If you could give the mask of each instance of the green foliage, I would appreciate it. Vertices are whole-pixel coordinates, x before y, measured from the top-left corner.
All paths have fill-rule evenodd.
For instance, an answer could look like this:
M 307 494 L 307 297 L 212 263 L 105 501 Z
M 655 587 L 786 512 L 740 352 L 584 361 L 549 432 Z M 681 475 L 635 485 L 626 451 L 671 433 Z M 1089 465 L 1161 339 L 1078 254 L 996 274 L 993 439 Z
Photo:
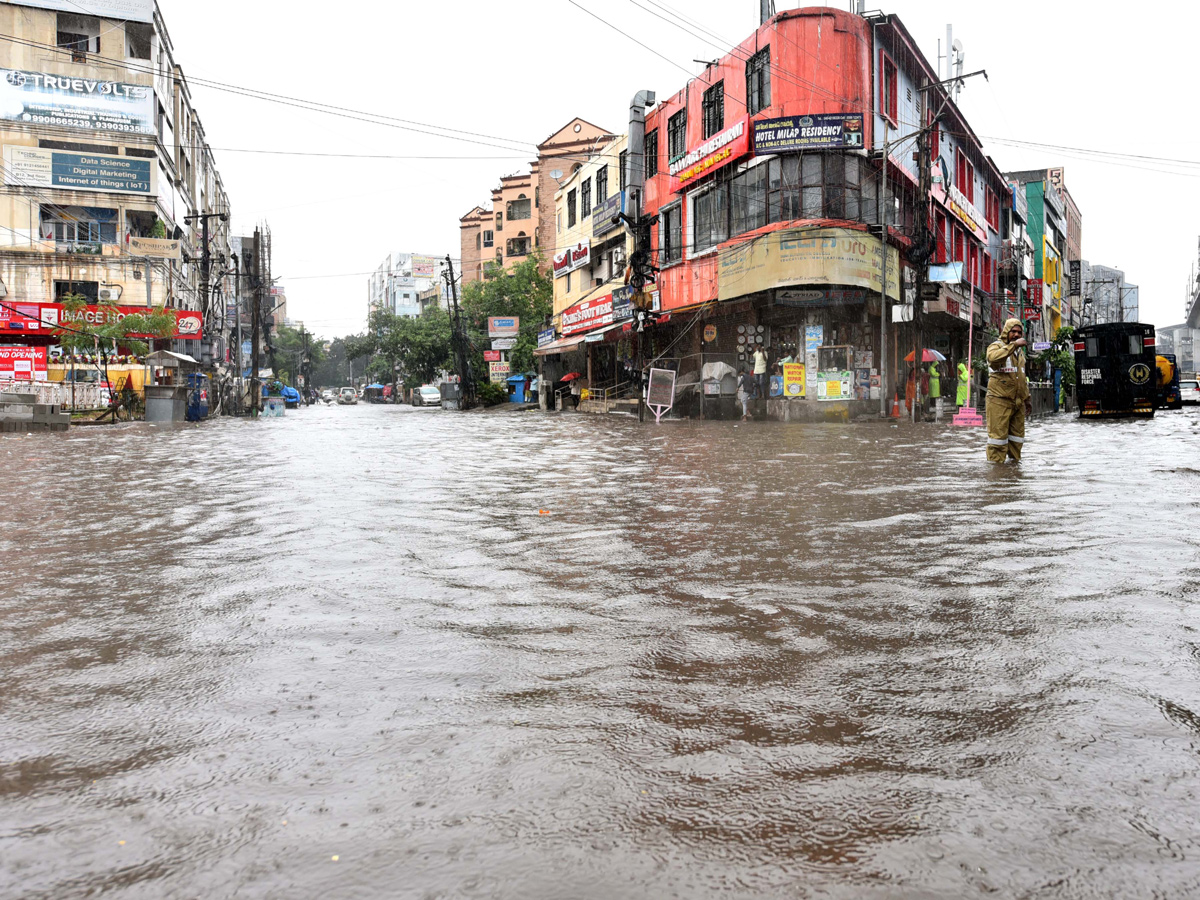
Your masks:
M 280 324 L 276 333 L 274 347 L 277 373 L 285 383 L 297 385 L 296 376 L 305 372 L 305 356 L 308 360 L 311 372 L 323 361 L 325 352 L 323 346 L 303 330 Z
M 485 279 L 467 284 L 462 291 L 461 306 L 469 337 L 476 350 L 473 368 L 483 384 L 489 370 L 483 359 L 481 350 L 491 345 L 487 330 L 487 318 L 495 316 L 516 316 L 520 318 L 520 331 L 514 348 L 508 352 L 511 372 L 527 372 L 535 367 L 533 353 L 537 345 L 537 330 L 551 314 L 553 305 L 553 280 L 539 269 L 541 257 L 536 254 L 527 258 L 506 273 L 493 264 L 488 268 Z
M 450 323 L 446 310 L 431 306 L 419 318 L 400 316 L 389 310 L 376 308 L 371 311 L 367 335 L 346 338 L 348 355 L 369 357 L 366 370 L 369 375 L 384 383 L 399 382 L 410 388 L 435 381 L 440 371 L 450 367 Z
M 1076 382 L 1075 364 L 1073 348 L 1074 338 L 1074 329 L 1068 326 L 1063 326 L 1057 330 L 1049 350 L 1031 355 L 1030 362 L 1039 369 L 1044 370 L 1045 365 L 1048 361 L 1053 369 L 1059 369 L 1062 373 L 1062 382 L 1065 387 L 1073 387 Z
M 156 218 L 149 237 L 159 239 L 165 239 L 167 235 L 165 223 L 160 219 Z
M 77 293 L 64 295 L 61 302 L 64 310 L 63 324 L 73 330 L 60 333 L 59 342 L 69 352 L 91 352 L 98 346 L 103 345 L 107 353 L 115 353 L 118 343 L 134 354 L 143 355 L 149 350 L 146 341 L 140 338 L 130 338 L 131 334 L 146 334 L 162 340 L 173 336 L 176 326 L 176 318 L 162 307 L 147 308 L 145 313 L 128 314 L 123 317 L 115 306 L 108 304 L 98 304 L 99 322 L 89 322 L 83 315 L 88 305 L 87 298 Z
M 505 388 L 501 385 L 493 383 L 489 381 L 483 381 L 477 387 L 477 399 L 482 406 L 494 406 L 508 401 L 508 394 Z

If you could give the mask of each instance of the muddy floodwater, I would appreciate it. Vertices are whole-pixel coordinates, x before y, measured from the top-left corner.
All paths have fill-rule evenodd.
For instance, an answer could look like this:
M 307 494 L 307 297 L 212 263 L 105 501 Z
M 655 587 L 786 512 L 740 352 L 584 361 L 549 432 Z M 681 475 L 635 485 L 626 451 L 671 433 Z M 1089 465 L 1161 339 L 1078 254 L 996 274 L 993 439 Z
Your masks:
M 0 438 L 5 485 L 0 517 L 0 898 L 217 898 L 848 898 L 911 897 L 1184 898 L 1200 896 L 1200 411 L 1191 408 L 1139 422 L 1086 423 L 1067 417 L 1032 423 L 1020 468 L 986 464 L 982 434 L 933 426 L 664 423 L 538 412 L 475 414 L 364 405 L 296 410 L 280 420 L 224 420 L 173 429 L 136 425 Z

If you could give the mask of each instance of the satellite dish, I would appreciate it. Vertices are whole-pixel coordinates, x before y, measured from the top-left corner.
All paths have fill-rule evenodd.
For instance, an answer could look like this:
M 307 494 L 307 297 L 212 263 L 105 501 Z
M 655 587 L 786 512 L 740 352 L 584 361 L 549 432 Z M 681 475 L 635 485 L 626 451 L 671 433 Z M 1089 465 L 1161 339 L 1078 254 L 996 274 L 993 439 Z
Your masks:
M 556 180 L 562 179 L 563 174 L 562 170 L 556 169 L 550 172 L 551 177 Z

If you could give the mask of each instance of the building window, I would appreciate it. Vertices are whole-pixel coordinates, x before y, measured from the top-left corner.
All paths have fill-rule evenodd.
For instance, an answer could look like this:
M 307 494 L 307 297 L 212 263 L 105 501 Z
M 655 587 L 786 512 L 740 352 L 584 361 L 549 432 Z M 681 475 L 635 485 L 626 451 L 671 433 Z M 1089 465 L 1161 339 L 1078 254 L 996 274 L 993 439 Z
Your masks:
M 723 80 L 715 84 L 704 92 L 702 105 L 703 119 L 703 136 L 707 139 L 722 129 L 724 124 L 724 95 Z
M 985 217 L 988 223 L 993 229 L 998 231 L 999 217 L 999 201 L 995 192 L 988 188 L 985 194 Z
M 724 184 L 712 189 L 703 191 L 692 196 L 689 223 L 692 229 L 691 253 L 699 253 L 711 249 L 727 238 L 727 229 L 728 225 L 726 203 L 728 193 Z
M 522 257 L 528 255 L 530 251 L 530 239 L 521 232 L 518 237 L 508 239 L 506 246 L 506 255 L 509 257 Z
M 483 247 L 488 248 L 493 247 L 494 241 L 494 232 L 491 230 L 483 230 L 482 235 L 482 241 Z
M 577 220 L 577 189 L 571 189 L 567 195 L 567 228 L 575 227 Z
M 955 226 L 954 230 L 954 262 L 966 262 L 965 247 L 965 236 L 963 231 Z
M 591 179 L 583 179 L 580 189 L 580 219 L 590 216 L 592 204 L 591 201 Z
M 570 294 L 572 290 L 571 277 L 571 272 L 566 273 L 566 286 L 565 290 L 567 294 Z
M 645 170 L 645 177 L 648 178 L 657 175 L 659 168 L 658 162 L 659 158 L 658 131 L 655 129 L 646 134 L 644 142 Z
M 503 227 L 503 212 L 497 211 L 495 214 L 495 231 L 502 231 Z
M 93 281 L 56 281 L 54 283 L 54 302 L 60 302 L 68 295 L 77 295 L 82 296 L 89 302 L 93 304 L 98 303 L 99 282 Z
M 477 248 L 476 246 L 477 251 L 482 249 L 482 237 L 481 233 L 477 233 L 476 237 L 477 239 Z
M 677 204 L 660 212 L 659 229 L 659 256 L 662 264 L 667 264 L 681 260 L 683 251 L 681 205 Z
M 88 207 L 67 207 L 54 206 L 41 208 L 41 235 L 44 240 L 53 240 L 62 244 L 86 244 L 97 245 L 116 243 L 117 210 Z
M 153 27 L 150 23 L 131 22 L 127 21 L 125 25 L 126 43 L 126 57 L 135 59 L 150 60 L 152 56 L 152 47 Z
M 880 68 L 881 74 L 881 82 L 880 86 L 881 96 L 880 110 L 882 114 L 889 119 L 894 126 L 898 124 L 898 78 L 895 63 L 882 51 L 880 52 L 881 62 Z
M 619 190 L 624 191 L 627 186 L 627 169 L 628 150 L 623 150 L 619 152 L 618 165 L 619 170 L 618 175 Z
M 608 196 L 608 164 L 603 164 L 598 169 L 595 176 L 595 202 L 598 204 L 602 203 Z
M 100 21 L 97 17 L 65 13 L 57 13 L 57 46 L 71 51 L 73 62 L 86 62 L 87 53 L 100 53 Z
M 668 121 L 668 160 L 673 161 L 686 153 L 686 133 L 687 111 L 685 107 L 670 117 Z
M 944 264 L 948 262 L 947 254 L 946 231 L 946 218 L 943 214 L 939 213 L 935 217 L 935 231 L 936 249 L 935 262 L 939 264 Z
M 747 85 L 746 94 L 747 100 L 746 104 L 748 114 L 753 115 L 771 105 L 770 56 L 770 47 L 764 47 L 747 61 L 746 68 L 746 77 Z
M 531 202 L 522 193 L 516 200 L 510 201 L 506 204 L 506 214 L 509 221 L 531 218 Z
M 962 150 L 958 148 L 955 159 L 955 186 L 966 198 L 968 202 L 974 204 L 974 167 L 967 159 Z

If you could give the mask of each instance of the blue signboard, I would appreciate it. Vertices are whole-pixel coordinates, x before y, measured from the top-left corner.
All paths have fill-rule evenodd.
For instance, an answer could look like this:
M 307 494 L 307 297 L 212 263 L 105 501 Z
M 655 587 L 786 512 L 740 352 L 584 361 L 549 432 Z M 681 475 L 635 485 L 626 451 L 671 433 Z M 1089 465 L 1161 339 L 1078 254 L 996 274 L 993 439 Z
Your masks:
M 618 191 L 593 207 L 592 214 L 593 237 L 600 236 L 621 226 L 619 219 L 614 223 L 614 219 L 624 211 L 624 191 Z
M 105 156 L 58 151 L 54 151 L 52 157 L 51 186 L 96 191 L 116 191 L 149 195 L 151 191 L 151 166 L 155 163 L 152 159 Z
M 620 322 L 632 320 L 634 316 L 633 295 L 633 289 L 627 286 L 612 290 L 612 312 L 613 322 Z
M 862 114 L 843 113 L 796 116 L 760 120 L 753 123 L 754 150 L 756 154 L 791 152 L 819 149 L 834 149 L 863 148 L 864 142 Z
M 549 344 L 554 342 L 556 338 L 556 333 L 554 328 L 548 328 L 550 329 L 539 330 L 538 335 L 537 344 L 539 348 L 546 346 Z

